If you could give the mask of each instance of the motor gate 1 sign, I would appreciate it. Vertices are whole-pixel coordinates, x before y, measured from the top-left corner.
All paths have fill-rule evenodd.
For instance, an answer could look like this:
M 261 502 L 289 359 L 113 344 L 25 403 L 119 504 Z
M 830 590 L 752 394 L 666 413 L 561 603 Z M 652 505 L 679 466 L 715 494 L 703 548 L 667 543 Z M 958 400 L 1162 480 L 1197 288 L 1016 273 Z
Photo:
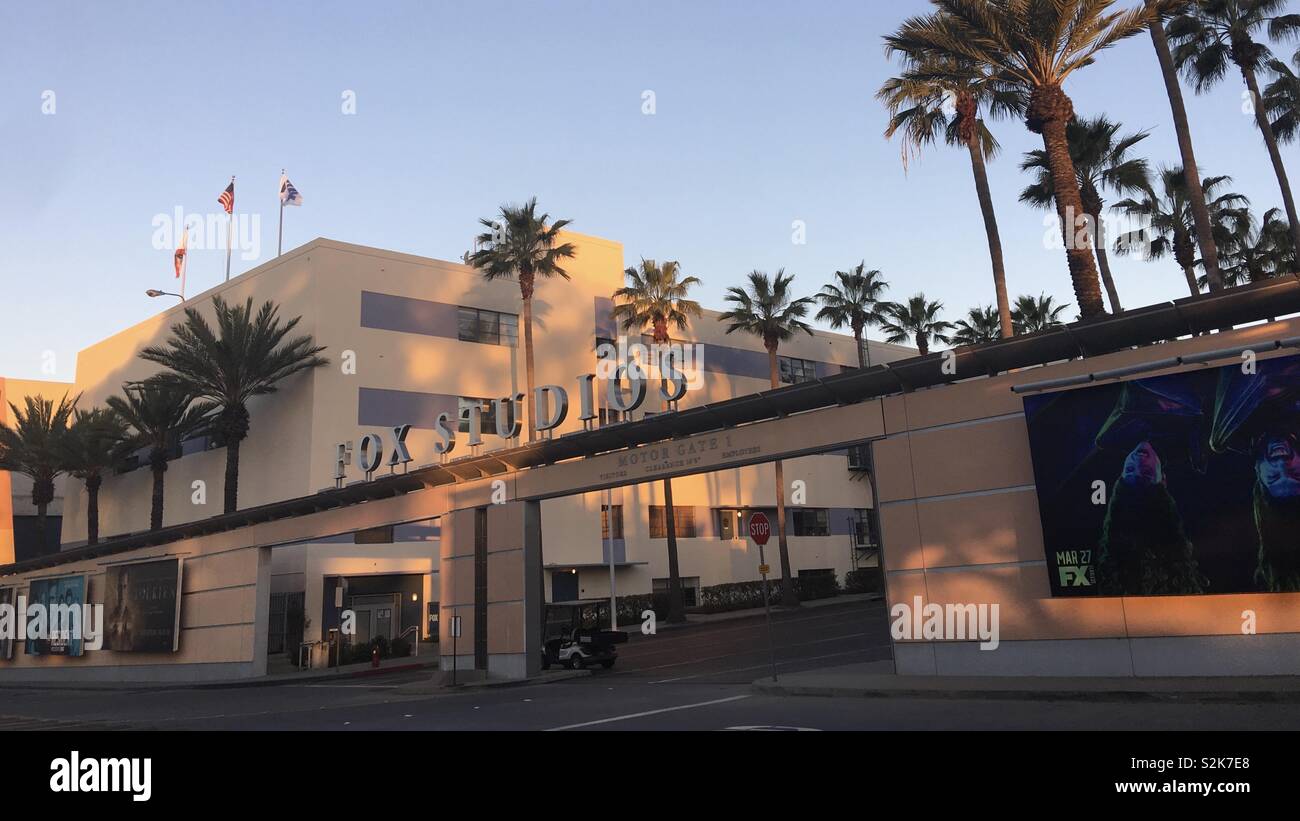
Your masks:
M 769 521 L 765 513 L 757 512 L 750 517 L 749 524 L 749 535 L 758 545 L 763 546 L 769 541 L 771 530 Z

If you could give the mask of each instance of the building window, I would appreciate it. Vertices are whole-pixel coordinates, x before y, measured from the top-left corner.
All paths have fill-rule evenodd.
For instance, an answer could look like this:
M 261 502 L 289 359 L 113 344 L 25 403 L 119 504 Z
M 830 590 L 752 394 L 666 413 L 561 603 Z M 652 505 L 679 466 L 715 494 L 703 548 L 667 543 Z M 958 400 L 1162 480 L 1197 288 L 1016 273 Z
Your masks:
M 699 577 L 679 577 L 682 589 L 684 607 L 691 608 L 698 606 L 700 582 Z M 652 593 L 666 595 L 669 590 L 669 578 L 654 578 L 652 582 Z
M 601 505 L 601 539 L 624 539 L 623 520 L 623 505 L 613 505 L 612 510 L 612 519 L 613 529 L 611 537 L 610 524 L 610 506 Z
M 830 535 L 829 520 L 829 509 L 798 509 L 791 511 L 791 531 L 793 536 L 822 537 Z
M 853 528 L 855 547 L 862 549 L 874 549 L 879 547 L 879 522 L 877 511 L 873 509 L 858 509 L 854 511 Z
M 733 508 L 723 508 L 716 511 L 719 535 L 722 540 L 732 540 L 745 537 L 745 528 L 741 511 Z
M 693 507 L 673 507 L 673 513 L 677 538 L 696 538 L 697 534 Z M 650 538 L 667 538 L 666 506 L 653 506 L 649 506 L 649 524 Z
M 462 341 L 513 347 L 517 346 L 518 332 L 518 319 L 517 315 L 461 306 L 458 310 L 458 338 Z
M 475 397 L 458 397 L 459 424 L 457 429 L 462 433 L 470 433 L 470 409 L 476 406 L 481 407 L 481 432 L 485 434 L 496 434 L 496 422 L 495 403 L 490 399 Z
M 792 384 L 816 380 L 816 363 L 810 360 L 782 356 L 778 358 L 780 381 L 787 384 Z
M 850 471 L 870 472 L 873 466 L 871 448 L 870 444 L 863 444 L 851 448 L 847 450 L 848 460 L 848 467 Z

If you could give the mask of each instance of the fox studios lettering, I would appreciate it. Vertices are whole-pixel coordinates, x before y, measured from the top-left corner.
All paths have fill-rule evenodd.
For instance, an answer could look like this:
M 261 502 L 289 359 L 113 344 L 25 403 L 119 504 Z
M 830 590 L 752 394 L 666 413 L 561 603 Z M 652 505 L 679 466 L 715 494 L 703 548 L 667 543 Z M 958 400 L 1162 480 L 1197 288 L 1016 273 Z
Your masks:
M 392 427 L 392 449 L 386 454 L 384 435 L 367 433 L 356 446 L 350 441 L 336 444 L 333 456 L 335 485 L 341 487 L 347 477 L 346 468 L 351 465 L 355 454 L 357 464 L 368 481 L 382 465 L 393 471 L 414 461 L 406 443 L 412 425 L 405 424 Z M 610 375 L 605 384 L 607 407 L 622 413 L 630 413 L 640 408 L 647 397 L 649 381 L 645 370 L 634 360 L 607 369 Z M 543 433 L 556 429 L 568 418 L 570 407 L 568 390 L 559 385 L 543 385 L 533 390 L 533 416 L 538 432 Z M 640 450 L 638 459 L 659 464 L 658 470 L 668 470 L 697 463 L 703 451 L 729 446 L 724 437 L 716 436 L 677 445 L 655 449 L 655 456 L 649 458 Z M 658 368 L 660 376 L 659 393 L 666 402 L 674 403 L 683 398 L 688 389 L 688 380 L 678 366 L 679 354 L 670 348 L 662 355 Z M 517 410 L 525 399 L 524 393 L 493 399 L 496 434 L 505 440 L 520 436 L 522 426 Z M 456 447 L 460 420 L 457 414 L 443 412 L 436 417 L 434 451 L 440 456 L 452 453 Z M 598 418 L 596 399 L 597 374 L 582 374 L 576 379 L 580 404 L 580 420 L 589 424 Z M 472 448 L 482 444 L 482 408 L 475 406 L 468 410 L 468 445 Z

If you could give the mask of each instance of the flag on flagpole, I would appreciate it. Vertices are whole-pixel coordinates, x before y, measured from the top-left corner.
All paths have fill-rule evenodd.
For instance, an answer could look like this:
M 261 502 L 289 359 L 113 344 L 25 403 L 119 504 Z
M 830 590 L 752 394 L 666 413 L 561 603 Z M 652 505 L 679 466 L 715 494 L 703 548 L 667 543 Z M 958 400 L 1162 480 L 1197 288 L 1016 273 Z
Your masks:
M 181 232 L 178 244 L 174 254 L 175 278 L 181 278 L 185 266 L 185 262 L 187 247 L 188 227 L 182 224 Z
M 284 174 L 282 173 L 279 192 L 280 200 L 282 206 L 301 206 L 303 203 L 303 197 Z
M 218 201 L 223 207 L 227 214 L 233 214 L 234 194 L 234 183 L 232 178 L 232 181 L 219 197 Z

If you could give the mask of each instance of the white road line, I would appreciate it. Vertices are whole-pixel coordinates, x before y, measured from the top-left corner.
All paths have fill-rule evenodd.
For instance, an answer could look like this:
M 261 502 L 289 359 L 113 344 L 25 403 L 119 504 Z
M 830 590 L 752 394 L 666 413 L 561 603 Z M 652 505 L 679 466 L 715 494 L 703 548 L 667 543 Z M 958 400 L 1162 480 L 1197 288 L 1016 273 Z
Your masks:
M 586 722 L 551 728 L 545 731 L 560 731 L 622 721 L 659 714 L 696 708 L 736 701 L 752 697 L 748 694 L 734 696 L 708 701 L 647 711 Z

